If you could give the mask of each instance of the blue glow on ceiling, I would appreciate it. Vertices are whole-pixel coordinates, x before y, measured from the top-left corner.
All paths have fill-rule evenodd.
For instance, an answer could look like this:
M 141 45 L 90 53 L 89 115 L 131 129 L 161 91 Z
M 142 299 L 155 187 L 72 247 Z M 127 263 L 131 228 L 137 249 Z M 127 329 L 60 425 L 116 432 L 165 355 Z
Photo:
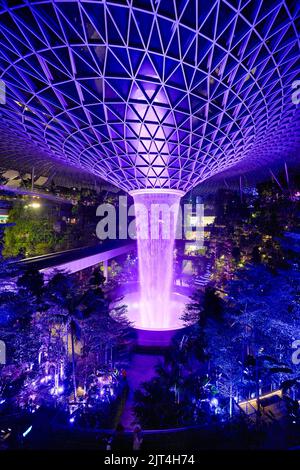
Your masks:
M 42 155 L 89 171 L 127 190 L 150 187 L 160 187 L 187 190 L 208 178 L 228 169 L 234 173 L 273 164 L 276 160 L 296 154 L 300 147 L 299 107 L 292 103 L 292 83 L 300 77 L 299 49 L 299 1 L 231 0 L 91 1 L 20 1 L 14 2 L 0 1 L 0 57 L 1 77 L 7 87 L 7 104 L 0 107 L 1 155 L 8 149 L 13 158 L 19 154 L 38 159 Z

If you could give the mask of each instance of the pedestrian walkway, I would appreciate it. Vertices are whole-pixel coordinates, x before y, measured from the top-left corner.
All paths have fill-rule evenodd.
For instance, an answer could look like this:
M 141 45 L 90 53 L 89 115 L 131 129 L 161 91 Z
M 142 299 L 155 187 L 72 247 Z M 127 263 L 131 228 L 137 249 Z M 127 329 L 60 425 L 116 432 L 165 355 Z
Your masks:
M 127 377 L 129 389 L 128 397 L 126 403 L 123 413 L 121 417 L 120 421 L 126 430 L 132 430 L 134 426 L 135 418 L 133 410 L 134 398 L 134 391 L 140 388 L 142 383 L 150 380 L 156 375 L 155 371 L 155 367 L 159 362 L 163 360 L 163 356 L 153 354 L 141 353 L 135 353 L 132 358 L 132 360 L 128 370 L 127 371 Z
M 282 399 L 282 395 L 281 390 L 277 390 L 266 395 L 260 397 L 260 422 L 269 425 L 275 422 L 280 422 L 286 418 L 287 414 L 287 408 L 286 403 Z M 256 398 L 251 400 L 245 401 L 238 404 L 240 408 L 247 416 L 252 424 L 256 424 L 257 420 L 257 402 Z

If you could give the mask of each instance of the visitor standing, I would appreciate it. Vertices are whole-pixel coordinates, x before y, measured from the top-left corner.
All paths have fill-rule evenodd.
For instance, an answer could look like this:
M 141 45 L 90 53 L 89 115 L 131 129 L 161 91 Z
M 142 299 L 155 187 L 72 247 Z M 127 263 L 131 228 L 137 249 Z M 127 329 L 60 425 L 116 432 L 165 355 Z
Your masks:
M 134 428 L 133 437 L 133 449 L 134 451 L 138 451 L 142 448 L 141 447 L 143 440 L 142 431 L 140 426 L 139 425 Z

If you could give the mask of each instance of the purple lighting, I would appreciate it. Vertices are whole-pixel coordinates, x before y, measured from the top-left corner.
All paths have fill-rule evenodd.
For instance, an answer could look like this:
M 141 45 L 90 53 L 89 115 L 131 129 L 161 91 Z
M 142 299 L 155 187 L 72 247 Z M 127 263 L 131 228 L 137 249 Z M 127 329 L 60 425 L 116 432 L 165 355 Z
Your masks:
M 144 335 L 141 335 L 143 344 L 145 340 L 149 341 L 150 338 L 154 339 L 157 344 L 160 336 L 156 333 L 160 332 L 166 333 L 183 328 L 184 324 L 181 318 L 185 308 L 186 303 L 190 300 L 184 295 L 177 293 L 171 293 L 168 304 L 167 319 L 167 327 L 161 326 L 162 318 L 154 313 L 157 323 L 155 326 L 153 321 L 149 325 L 144 318 L 143 312 L 144 312 L 140 292 L 134 292 L 125 295 L 124 299 L 122 299 L 122 304 L 126 304 L 128 309 L 128 313 L 127 315 L 129 319 L 133 324 L 136 329 L 144 332 Z M 168 338 L 168 335 L 164 335 L 160 338 Z M 155 333 L 151 336 L 148 334 L 151 332 Z M 158 311 L 162 311 L 161 306 Z
M 173 280 L 173 254 L 174 242 L 180 198 L 184 192 L 172 190 L 141 190 L 132 192 L 135 204 L 138 251 L 139 268 L 140 298 L 139 305 L 140 317 L 138 321 L 140 328 L 151 329 L 171 329 L 171 312 L 174 308 L 171 301 L 171 296 Z
M 14 163 L 31 168 L 39 162 L 55 167 L 58 161 L 97 175 L 127 191 L 145 188 L 169 188 L 187 191 L 211 177 L 232 176 L 270 166 L 274 167 L 282 155 L 291 160 L 297 159 L 299 148 L 299 106 L 293 103 L 292 96 L 299 77 L 299 10 L 297 3 L 290 0 L 241 2 L 234 0 L 189 0 L 178 2 L 169 0 L 128 2 L 120 1 L 97 2 L 90 0 L 20 2 L 1 2 L 0 13 L 1 69 L 0 78 L 6 86 L 6 105 L 0 108 L 0 145 L 1 163 Z
M 178 208 L 180 196 L 211 177 L 223 178 L 276 167 L 283 155 L 288 161 L 297 161 L 300 145 L 299 107 L 293 100 L 299 77 L 299 3 L 290 0 L 241 2 L 234 0 L 136 1 L 132 2 L 80 0 L 59 1 L 47 0 L 31 2 L 20 0 L 16 2 L 0 2 L 0 77 L 6 88 L 6 105 L 0 108 L 0 158 L 2 166 L 13 165 L 31 171 L 32 167 L 47 168 L 47 175 L 52 173 L 58 163 L 87 171 L 132 194 L 137 208 L 140 202 L 149 207 L 154 201 Z M 172 282 L 174 231 L 164 238 L 165 219 L 159 222 L 160 236 L 144 239 L 144 216 L 137 214 L 140 285 L 141 327 L 169 329 L 171 321 L 170 299 Z M 83 267 L 82 263 L 72 262 L 73 272 Z M 86 268 L 92 260 L 85 259 Z

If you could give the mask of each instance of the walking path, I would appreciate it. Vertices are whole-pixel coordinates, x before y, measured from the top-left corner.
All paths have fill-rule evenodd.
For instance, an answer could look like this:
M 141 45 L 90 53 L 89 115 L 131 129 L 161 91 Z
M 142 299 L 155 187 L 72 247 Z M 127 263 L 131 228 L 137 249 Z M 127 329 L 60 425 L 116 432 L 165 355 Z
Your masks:
M 132 408 L 134 401 L 134 391 L 140 388 L 142 383 L 150 380 L 155 375 L 155 367 L 159 362 L 163 360 L 163 356 L 151 354 L 141 353 L 135 353 L 132 358 L 131 363 L 127 371 L 127 378 L 129 387 L 129 391 L 128 396 L 124 410 L 122 415 L 120 421 L 125 428 L 125 430 L 132 430 L 134 426 L 134 422 L 135 418 L 134 413 Z

